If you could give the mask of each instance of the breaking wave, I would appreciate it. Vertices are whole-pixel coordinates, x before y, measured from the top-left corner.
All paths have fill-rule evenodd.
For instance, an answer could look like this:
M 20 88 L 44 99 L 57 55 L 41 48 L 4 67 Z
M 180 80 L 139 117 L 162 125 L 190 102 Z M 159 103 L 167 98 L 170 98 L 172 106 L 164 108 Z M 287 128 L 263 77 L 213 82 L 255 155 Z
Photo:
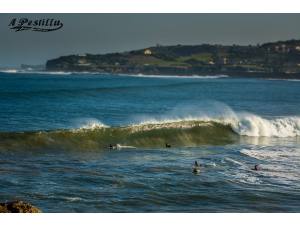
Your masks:
M 232 124 L 232 129 L 238 134 L 243 136 L 262 137 L 293 137 L 300 136 L 300 117 L 286 117 L 271 119 L 266 119 L 256 115 L 250 114 L 243 114 L 237 117 L 239 119 Z
M 7 73 L 12 74 L 10 73 L 17 74 L 43 74 L 48 75 L 46 74 L 51 75 L 68 75 L 72 74 L 72 72 L 58 71 L 40 71 L 30 70 L 14 69 L 7 69 L 3 70 L 0 70 L 0 73 Z
M 18 73 L 18 70 L 14 69 L 7 69 L 3 70 L 0 70 L 1 73 Z
M 110 127 L 98 120 L 89 118 L 77 120 L 73 129 L 68 129 L 15 132 L 0 132 L 0 149 L 43 149 L 47 148 L 54 149 L 104 149 L 111 145 L 118 146 L 127 146 L 143 148 L 160 148 L 165 147 L 167 143 L 173 147 L 194 147 L 202 145 L 217 145 L 232 144 L 241 139 L 242 136 L 253 137 L 265 137 L 288 138 L 300 136 L 300 117 L 296 116 L 269 118 L 265 118 L 254 114 L 242 112 L 235 112 L 228 106 L 221 102 L 209 102 L 202 102 L 197 105 L 179 105 L 165 115 L 157 117 L 138 116 L 130 119 L 131 123 L 126 125 Z
M 300 79 L 294 79 L 280 78 L 282 79 L 276 78 L 269 78 L 266 80 L 280 81 L 287 81 L 296 82 L 300 82 Z
M 56 75 L 69 75 L 74 74 L 81 75 L 79 74 L 98 75 L 109 75 L 109 73 L 97 72 L 82 71 L 78 72 L 74 71 L 55 71 L 37 70 L 33 70 L 27 69 L 29 70 L 21 69 L 2 69 L 4 70 L 0 70 L 0 73 L 4 73 L 25 74 L 35 74 Z M 121 74 L 115 74 L 115 76 L 137 77 L 146 78 L 181 78 L 188 79 L 186 78 L 206 79 L 212 79 L 227 78 L 230 76 L 226 75 L 196 75 L 198 74 L 192 75 L 154 75 L 134 74 L 123 74 L 119 73 Z
M 125 74 L 121 74 L 119 75 L 125 76 L 149 78 L 190 78 L 207 79 L 212 79 L 227 78 L 230 76 L 226 75 L 193 75 L 147 75 L 143 74 L 131 75 Z
M 8 150 L 15 149 L 76 149 L 80 150 L 97 149 L 106 149 L 110 144 L 124 146 L 128 146 L 146 148 L 150 147 L 157 148 L 165 147 L 165 143 L 170 143 L 174 146 L 196 146 L 204 144 L 223 144 L 232 143 L 236 135 L 229 126 L 213 122 L 193 121 L 176 122 L 156 124 L 145 124 L 122 127 L 102 127 L 91 125 L 90 127 L 68 130 L 41 131 L 37 132 L 14 132 L 0 133 L 0 149 L 4 149 Z
M 273 119 L 266 119 L 256 115 L 250 114 L 233 114 L 232 117 L 218 118 L 210 118 L 206 117 L 198 118 L 193 118 L 161 120 L 149 120 L 134 124 L 121 127 L 109 127 L 98 121 L 90 121 L 79 128 L 75 129 L 31 132 L 4 132 L 0 133 L 0 149 L 4 149 L 8 150 L 15 149 L 76 149 L 80 150 L 97 149 L 106 149 L 110 144 L 122 146 L 131 146 L 143 148 L 164 148 L 167 142 L 173 147 L 192 147 L 202 145 L 218 145 L 231 144 L 238 140 L 240 136 L 261 137 L 293 137 L 300 136 L 300 117 L 289 117 Z

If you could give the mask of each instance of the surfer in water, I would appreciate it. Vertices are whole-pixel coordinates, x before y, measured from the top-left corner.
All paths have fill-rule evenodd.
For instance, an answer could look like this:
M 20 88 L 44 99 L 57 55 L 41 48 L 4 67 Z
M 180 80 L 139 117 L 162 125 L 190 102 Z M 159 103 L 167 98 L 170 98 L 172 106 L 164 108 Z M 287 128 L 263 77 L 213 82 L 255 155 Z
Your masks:
M 165 145 L 166 148 L 171 148 L 171 145 L 167 143 Z
M 252 170 L 259 171 L 261 169 L 257 163 Z
M 200 173 L 200 166 L 196 160 L 194 163 L 193 169 L 193 173 L 196 174 Z
M 117 146 L 115 145 L 109 144 L 109 149 L 112 150 L 117 148 Z

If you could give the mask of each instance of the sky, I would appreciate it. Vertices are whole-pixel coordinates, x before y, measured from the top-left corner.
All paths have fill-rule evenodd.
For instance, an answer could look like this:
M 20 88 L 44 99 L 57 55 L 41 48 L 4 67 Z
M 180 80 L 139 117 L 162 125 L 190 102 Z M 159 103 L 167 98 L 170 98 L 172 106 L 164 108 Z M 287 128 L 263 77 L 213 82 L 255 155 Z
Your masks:
M 0 67 L 17 67 L 21 64 L 29 64 L 33 65 L 44 64 L 48 60 L 64 55 L 89 53 L 98 54 L 102 54 L 112 52 L 119 52 L 144 48 L 158 44 L 165 45 L 188 44 L 192 45 L 204 43 L 230 45 L 234 44 L 245 45 L 262 43 L 281 40 L 300 39 L 300 31 L 299 26 L 300 14 L 0 14 Z M 31 30 L 16 32 L 8 26 L 13 18 L 26 18 L 34 20 L 39 19 L 58 19 L 63 23 L 63 27 L 59 30 L 50 32 L 35 32 Z

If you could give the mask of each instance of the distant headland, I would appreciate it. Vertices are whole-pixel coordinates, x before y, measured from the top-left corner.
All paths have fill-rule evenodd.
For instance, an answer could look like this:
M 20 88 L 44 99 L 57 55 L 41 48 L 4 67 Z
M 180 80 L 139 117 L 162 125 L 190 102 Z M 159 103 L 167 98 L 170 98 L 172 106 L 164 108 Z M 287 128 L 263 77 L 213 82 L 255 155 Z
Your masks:
M 159 45 L 142 49 L 119 53 L 99 54 L 89 54 L 64 56 L 46 61 L 46 71 L 96 72 L 117 74 L 124 73 L 128 74 L 175 75 L 206 75 L 227 74 L 232 76 L 261 77 L 295 77 L 300 78 L 300 40 L 288 40 L 255 45 L 242 46 L 236 45 L 227 46 L 206 44 L 198 45 L 185 45 L 163 46 Z

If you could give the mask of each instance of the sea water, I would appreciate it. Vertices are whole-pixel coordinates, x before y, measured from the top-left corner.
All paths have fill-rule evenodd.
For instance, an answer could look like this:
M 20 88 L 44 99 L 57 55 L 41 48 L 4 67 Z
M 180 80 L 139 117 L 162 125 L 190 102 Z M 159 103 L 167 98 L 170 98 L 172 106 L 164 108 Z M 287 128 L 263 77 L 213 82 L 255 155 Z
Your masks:
M 0 73 L 0 202 L 18 199 L 29 202 L 46 212 L 300 212 L 300 84 L 299 80 L 236 79 L 229 76 L 181 77 L 160 76 L 92 74 L 82 73 L 24 73 L 16 71 Z M 200 174 L 192 174 L 194 160 L 201 164 Z M 260 170 L 252 170 L 257 163 Z M 166 149 L 166 143 L 172 147 Z

